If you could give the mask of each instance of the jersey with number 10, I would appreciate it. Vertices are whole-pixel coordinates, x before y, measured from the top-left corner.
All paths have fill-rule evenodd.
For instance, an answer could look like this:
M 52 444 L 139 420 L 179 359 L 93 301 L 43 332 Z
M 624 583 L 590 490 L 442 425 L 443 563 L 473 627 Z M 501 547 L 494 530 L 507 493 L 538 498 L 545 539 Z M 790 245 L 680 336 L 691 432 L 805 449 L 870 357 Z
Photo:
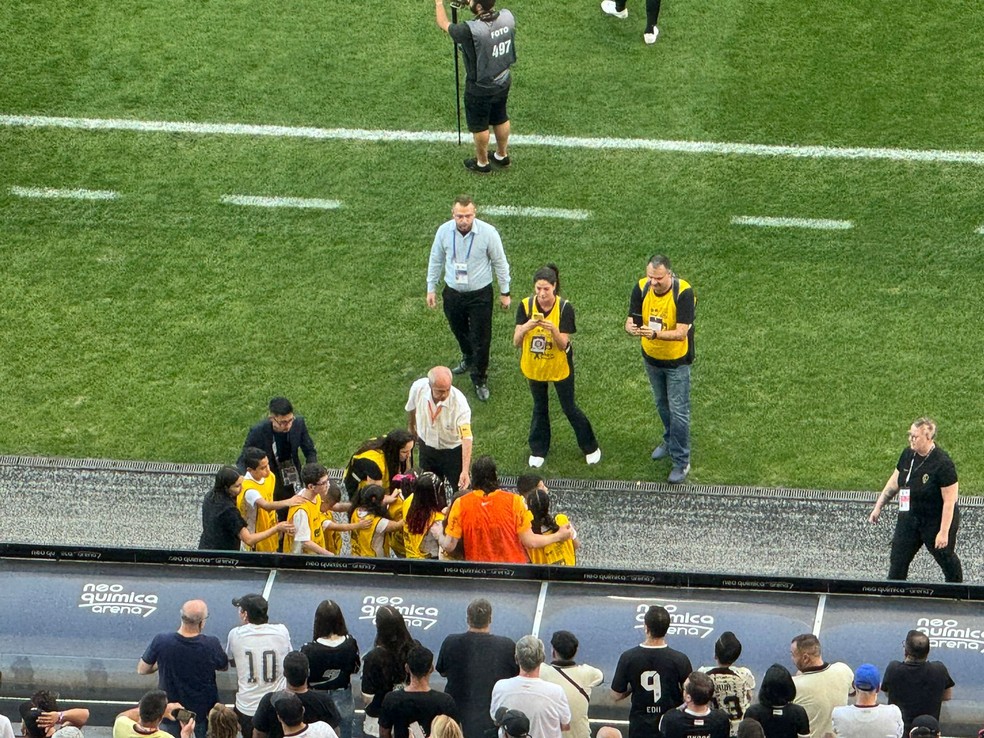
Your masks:
M 631 691 L 631 706 L 629 720 L 629 738 L 659 738 L 659 722 L 663 714 L 683 703 L 682 684 L 693 670 L 690 659 L 684 654 L 667 646 L 660 647 L 640 645 L 623 652 L 619 659 L 611 686 L 612 690 L 619 693 Z
M 261 698 L 266 693 L 286 689 L 286 683 L 283 673 L 283 658 L 292 650 L 288 630 L 283 624 L 249 624 L 232 629 L 229 633 L 226 650 L 229 659 L 234 661 L 237 672 L 238 685 L 235 706 L 244 715 L 254 715 Z

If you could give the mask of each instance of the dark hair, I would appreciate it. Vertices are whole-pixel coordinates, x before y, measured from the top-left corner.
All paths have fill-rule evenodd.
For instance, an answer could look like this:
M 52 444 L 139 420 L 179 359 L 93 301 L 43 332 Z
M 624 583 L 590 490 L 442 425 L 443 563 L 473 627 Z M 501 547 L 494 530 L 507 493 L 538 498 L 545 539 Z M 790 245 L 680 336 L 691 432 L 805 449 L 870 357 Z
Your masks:
M 460 205 L 466 207 L 474 204 L 474 200 L 470 195 L 464 194 L 459 194 L 455 199 L 453 205 Z
M 542 489 L 536 488 L 525 496 L 527 506 L 532 515 L 532 532 L 537 534 L 558 532 L 559 528 L 554 517 L 549 511 L 550 499 L 548 493 Z
M 414 535 L 426 534 L 431 523 L 433 512 L 440 512 L 447 504 L 444 485 L 439 477 L 431 472 L 424 472 L 418 476 L 414 485 L 413 498 L 409 509 L 406 514 L 406 530 Z
M 385 435 L 369 439 L 363 443 L 355 453 L 357 455 L 372 450 L 382 451 L 386 468 L 381 470 L 386 478 L 403 471 L 400 461 L 400 451 L 407 443 L 415 440 L 406 428 L 395 428 Z M 349 489 L 350 496 L 353 490 Z
M 385 491 L 382 486 L 375 484 L 371 484 L 357 490 L 351 500 L 353 517 L 357 508 L 365 508 L 372 516 L 390 519 L 389 511 L 382 502 L 385 495 Z
M 279 396 L 271 399 L 268 406 L 270 415 L 281 416 L 292 414 L 294 411 L 293 404 L 285 397 Z
M 806 633 L 795 636 L 790 643 L 794 644 L 797 652 L 803 654 L 818 658 L 822 657 L 821 645 L 817 636 L 811 633 Z
M 226 465 L 220 468 L 216 474 L 212 494 L 219 496 L 229 496 L 229 489 L 234 485 L 241 475 L 239 471 L 236 467 Z
M 552 263 L 548 263 L 537 270 L 534 275 L 533 280 L 534 287 L 537 282 L 542 280 L 546 281 L 554 286 L 556 295 L 560 293 L 560 288 L 559 271 L 556 265 Z
M 694 704 L 698 706 L 703 706 L 708 704 L 714 696 L 715 687 L 714 682 L 707 674 L 698 671 L 694 671 L 687 677 L 685 691 L 691 698 Z
M 644 621 L 646 630 L 652 637 L 661 638 L 665 636 L 671 623 L 669 613 L 664 607 L 657 605 L 651 605 L 645 614 Z
M 415 677 L 420 678 L 425 677 L 430 671 L 433 664 L 433 653 L 423 645 L 417 644 L 408 651 L 406 664 L 410 674 Z
M 733 632 L 729 631 L 724 631 L 715 644 L 715 658 L 723 665 L 731 665 L 740 657 L 742 650 L 742 644 Z
M 565 660 L 572 660 L 576 654 L 579 644 L 577 637 L 569 631 L 564 630 L 554 631 L 550 642 L 552 647 L 559 657 Z
M 303 704 L 297 694 L 287 691 L 276 693 L 272 698 L 273 705 L 276 713 L 280 721 L 285 725 L 289 727 L 295 726 L 303 722 L 304 709 Z
M 268 455 L 266 451 L 256 447 L 247 447 L 244 453 L 244 462 L 247 470 L 256 469 Z
M 378 607 L 375 614 L 375 622 L 377 631 L 374 644 L 376 648 L 381 649 L 387 654 L 388 658 L 384 660 L 382 667 L 383 672 L 390 684 L 399 684 L 405 680 L 405 668 L 408 653 L 415 643 L 407 628 L 406 623 L 401 613 L 389 604 Z
M 34 693 L 29 702 L 21 705 L 20 711 L 24 728 L 24 735 L 28 738 L 45 738 L 46 730 L 37 724 L 37 714 L 33 712 L 33 707 L 45 712 L 49 712 L 58 710 L 56 694 L 46 690 L 39 690 Z
M 764 729 L 760 722 L 752 718 L 744 718 L 739 723 L 737 731 L 737 738 L 765 738 Z
M 342 491 L 340 485 L 335 480 L 329 479 L 324 495 L 324 501 L 331 501 L 333 505 L 341 501 L 342 497 Z
M 492 611 L 492 605 L 486 598 L 478 598 L 471 601 L 468 606 L 466 612 L 466 621 L 470 627 L 479 628 L 485 628 L 491 623 Z
M 488 455 L 483 455 L 473 461 L 471 471 L 473 489 L 482 491 L 486 494 L 490 494 L 499 488 L 496 463 L 492 457 Z
M 166 692 L 162 690 L 153 690 L 144 694 L 141 698 L 138 704 L 138 710 L 140 722 L 146 725 L 157 723 L 164 717 L 168 701 Z
M 789 671 L 782 665 L 777 663 L 768 668 L 763 678 L 759 693 L 759 702 L 766 707 L 781 707 L 793 701 L 796 696 L 796 686 Z
M 525 497 L 527 493 L 533 491 L 544 479 L 541 475 L 532 472 L 528 472 L 520 475 L 517 479 L 517 491 Z
M 331 600 L 326 599 L 319 604 L 315 612 L 312 639 L 325 638 L 333 635 L 344 636 L 349 634 L 343 613 L 338 604 Z
M 300 475 L 302 483 L 306 486 L 316 485 L 322 477 L 326 476 L 328 472 L 325 466 L 316 462 L 303 464 Z
M 662 266 L 668 271 L 672 271 L 671 263 L 668 257 L 662 254 L 655 253 L 648 259 L 648 265 L 649 265 L 655 268 Z
M 292 687 L 302 687 L 307 683 L 310 673 L 310 666 L 308 657 L 303 653 L 299 651 L 291 651 L 284 657 L 283 666 L 283 671 L 287 684 Z
M 906 654 L 916 660 L 922 661 L 927 659 L 930 651 L 930 638 L 924 633 L 917 630 L 910 630 L 906 637 L 904 648 Z

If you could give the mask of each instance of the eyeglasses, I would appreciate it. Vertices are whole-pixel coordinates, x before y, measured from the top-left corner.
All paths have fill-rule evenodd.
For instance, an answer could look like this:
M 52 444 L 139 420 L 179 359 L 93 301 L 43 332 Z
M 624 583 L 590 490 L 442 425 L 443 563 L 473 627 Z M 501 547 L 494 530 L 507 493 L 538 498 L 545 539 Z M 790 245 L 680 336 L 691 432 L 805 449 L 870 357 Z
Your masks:
M 291 415 L 290 417 L 284 418 L 271 417 L 271 422 L 275 425 L 282 427 L 288 427 L 294 422 L 295 418 Z

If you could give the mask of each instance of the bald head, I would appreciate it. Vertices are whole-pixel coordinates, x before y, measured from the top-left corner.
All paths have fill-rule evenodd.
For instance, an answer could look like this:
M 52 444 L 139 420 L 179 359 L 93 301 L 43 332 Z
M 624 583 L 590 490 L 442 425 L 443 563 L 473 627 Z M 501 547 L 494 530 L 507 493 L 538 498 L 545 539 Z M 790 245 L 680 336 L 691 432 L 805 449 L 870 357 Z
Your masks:
M 452 373 L 449 368 L 442 366 L 438 366 L 433 368 L 428 372 L 427 377 L 431 391 L 432 398 L 436 403 L 448 399 L 452 385 Z
M 206 603 L 202 600 L 192 600 L 183 604 L 180 614 L 182 629 L 201 630 L 208 616 L 208 611 Z

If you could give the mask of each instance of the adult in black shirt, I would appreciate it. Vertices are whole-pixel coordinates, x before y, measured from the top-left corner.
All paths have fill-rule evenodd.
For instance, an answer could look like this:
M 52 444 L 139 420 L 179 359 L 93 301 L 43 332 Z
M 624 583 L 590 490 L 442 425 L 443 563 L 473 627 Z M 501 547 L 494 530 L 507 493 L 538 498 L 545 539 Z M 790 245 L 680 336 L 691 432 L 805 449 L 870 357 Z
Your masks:
M 664 639 L 671 623 L 669 614 L 665 607 L 654 605 L 647 610 L 644 619 L 646 639 L 643 643 L 622 653 L 619 659 L 611 686 L 614 699 L 618 701 L 631 695 L 631 705 L 629 718 L 629 738 L 660 738 L 659 726 L 662 715 L 683 703 L 683 684 L 693 670 L 690 660 L 685 654 L 669 647 Z M 659 687 L 654 689 L 655 679 L 659 679 Z
M 225 465 L 217 472 L 213 488 L 204 498 L 202 508 L 202 532 L 198 545 L 199 550 L 239 551 L 241 543 L 251 546 L 260 541 L 283 532 L 294 533 L 293 525 L 283 522 L 259 533 L 250 533 L 246 524 L 236 505 L 236 499 L 242 488 L 243 478 L 235 467 Z
M 342 720 L 338 733 L 340 738 L 351 738 L 353 731 L 354 707 L 351 686 L 351 675 L 358 673 L 361 667 L 361 658 L 357 641 L 349 634 L 343 613 L 337 603 L 326 599 L 319 604 L 315 614 L 312 641 L 302 646 L 301 650 L 309 659 L 311 675 L 310 688 L 331 694 Z
M 796 686 L 789 671 L 780 664 L 773 664 L 764 675 L 759 692 L 759 701 L 749 707 L 744 716 L 747 719 L 752 719 L 761 724 L 766 738 L 806 738 L 810 733 L 810 723 L 805 708 L 793 702 L 796 696 Z
M 309 665 L 307 657 L 299 651 L 293 651 L 285 657 L 283 666 L 288 692 L 295 694 L 300 700 L 304 708 L 303 718 L 305 723 L 324 722 L 337 731 L 340 723 L 340 716 L 330 695 L 324 692 L 308 689 Z M 273 692 L 264 695 L 260 701 L 253 719 L 253 738 L 283 738 L 283 728 L 277 714 L 273 700 L 283 693 Z
M 909 429 L 909 448 L 902 452 L 895 470 L 879 496 L 869 517 L 871 523 L 877 523 L 884 504 L 899 495 L 899 512 L 892 542 L 888 580 L 907 580 L 910 563 L 923 544 L 940 566 L 947 582 L 963 582 L 962 565 L 955 551 L 959 523 L 958 492 L 958 479 L 953 461 L 935 442 L 937 424 L 931 418 L 923 417 L 916 420 Z
M 363 725 L 363 732 L 368 735 L 379 736 L 378 720 L 383 700 L 387 694 L 404 684 L 406 680 L 406 660 L 411 648 L 417 645 L 408 630 L 402 614 L 389 604 L 378 608 L 375 615 L 375 623 L 377 631 L 374 647 L 364 656 L 361 685 L 363 697 L 367 702 L 365 709 L 366 718 Z
M 306 464 L 318 462 L 318 454 L 303 417 L 294 413 L 293 405 L 286 397 L 276 397 L 270 400 L 268 416 L 251 427 L 245 440 L 237 465 L 244 473 L 246 449 L 254 447 L 265 451 L 276 480 L 274 500 L 288 500 L 296 491 L 301 489 L 300 476 L 301 463 L 299 453 L 303 452 Z M 281 520 L 285 519 L 286 509 L 277 512 Z
M 485 738 L 486 730 L 494 727 L 490 712 L 492 690 L 497 681 L 517 676 L 520 672 L 515 659 L 515 642 L 509 638 L 491 634 L 492 607 L 488 600 L 480 598 L 469 603 L 466 614 L 468 629 L 466 633 L 447 635 L 440 649 L 436 669 L 447 681 L 445 692 L 453 697 L 461 717 L 460 721 L 465 738 Z
M 904 662 L 892 661 L 885 670 L 881 690 L 887 695 L 889 703 L 897 705 L 901 709 L 904 725 L 904 736 L 908 736 L 914 719 L 921 715 L 929 715 L 939 721 L 942 702 L 952 699 L 952 689 L 955 685 L 945 665 L 938 661 L 929 662 L 930 638 L 919 630 L 909 630 L 904 645 Z
M 684 683 L 684 704 L 680 707 L 664 714 L 659 725 L 659 730 L 664 738 L 729 738 L 731 727 L 730 715 L 720 709 L 711 707 L 710 703 L 714 695 L 715 685 L 709 676 L 701 672 L 692 672 Z
M 408 654 L 406 666 L 410 681 L 404 689 L 391 692 L 383 699 L 379 717 L 380 738 L 410 738 L 409 726 L 415 723 L 419 725 L 424 735 L 429 736 L 431 732 L 431 723 L 436 716 L 443 714 L 458 720 L 457 709 L 454 700 L 449 694 L 431 689 L 429 679 L 433 669 L 433 653 L 425 647 L 417 645 Z

